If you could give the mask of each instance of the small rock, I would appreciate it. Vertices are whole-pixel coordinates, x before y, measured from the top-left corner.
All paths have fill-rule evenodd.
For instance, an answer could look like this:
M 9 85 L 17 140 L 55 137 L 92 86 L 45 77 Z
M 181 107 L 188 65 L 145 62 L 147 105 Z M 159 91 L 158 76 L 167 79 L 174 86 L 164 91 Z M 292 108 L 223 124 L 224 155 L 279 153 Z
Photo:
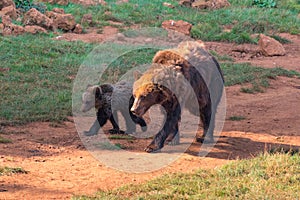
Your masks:
M 17 17 L 17 14 L 15 6 L 11 5 L 12 6 L 4 7 L 0 12 L 0 17 L 4 16 L 5 15 L 9 16 L 13 19 L 17 19 L 18 15 Z
M 117 33 L 117 35 L 116 36 L 118 41 L 126 41 L 126 37 L 121 33 Z
M 13 6 L 15 9 L 15 4 L 13 0 L 1 0 L 0 3 L 0 10 L 1 10 L 6 7 L 11 6 Z
M 41 27 L 33 25 L 34 26 L 30 26 L 28 25 L 24 27 L 26 33 L 36 34 L 37 33 L 47 33 L 47 30 Z
M 66 14 L 65 13 L 64 9 L 60 8 L 53 8 L 52 11 L 56 13 L 62 14 Z
M 3 32 L 4 26 L 1 22 L 0 24 L 0 34 L 4 33 Z
M 6 15 L 2 17 L 2 22 L 4 26 L 10 25 L 12 23 L 12 19 L 10 18 L 11 17 Z
M 34 8 L 33 8 L 26 12 L 23 19 L 23 24 L 26 25 L 36 25 L 47 29 L 51 29 L 51 31 L 54 27 L 54 24 L 52 19 L 51 19 Z
M 128 3 L 128 0 L 117 0 L 116 4 L 119 4 Z
M 41 0 L 44 2 L 52 4 L 64 5 L 68 5 L 69 4 L 69 0 Z
M 286 52 L 282 44 L 276 40 L 263 34 L 260 34 L 259 45 L 259 47 L 261 51 L 264 56 L 282 56 L 286 54 Z
M 175 8 L 176 7 L 171 4 L 166 2 L 164 2 L 163 5 L 164 6 L 171 8 Z
M 74 29 L 76 24 L 74 16 L 70 14 L 62 14 L 56 13 L 52 11 L 48 11 L 47 13 L 46 11 L 46 16 L 52 20 L 55 27 L 59 28 L 66 31 L 69 31 Z
M 167 30 L 172 30 L 182 33 L 186 35 L 189 35 L 192 27 L 192 24 L 189 23 L 181 20 L 177 21 L 171 20 L 167 20 L 162 23 L 162 28 L 166 29 Z
M 230 6 L 230 3 L 226 0 L 208 0 L 210 1 L 204 0 L 199 0 L 192 3 L 192 7 L 202 9 L 218 9 Z
M 83 29 L 81 25 L 80 24 L 76 24 L 75 28 L 74 28 L 73 32 L 77 34 L 82 34 L 83 33 Z
M 4 36 L 13 35 L 19 35 L 24 33 L 25 32 L 24 27 L 18 25 L 12 24 L 7 24 L 9 25 L 4 25 L 4 28 L 2 33 Z
M 189 7 L 193 6 L 192 5 L 192 1 L 190 0 L 180 0 L 179 5 Z
M 151 38 L 146 38 L 145 41 L 147 43 L 153 42 L 153 39 Z

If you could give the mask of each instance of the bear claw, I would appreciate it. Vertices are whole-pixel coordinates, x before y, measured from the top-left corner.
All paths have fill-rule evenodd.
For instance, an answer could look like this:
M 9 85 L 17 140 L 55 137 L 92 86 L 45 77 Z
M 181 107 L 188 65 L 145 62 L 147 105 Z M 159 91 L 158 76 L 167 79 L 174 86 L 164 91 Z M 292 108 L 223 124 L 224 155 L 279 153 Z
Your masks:
M 147 147 L 143 150 L 146 151 L 148 153 L 156 153 L 161 152 L 161 149 L 157 148 L 153 149 L 155 148 L 150 147 Z

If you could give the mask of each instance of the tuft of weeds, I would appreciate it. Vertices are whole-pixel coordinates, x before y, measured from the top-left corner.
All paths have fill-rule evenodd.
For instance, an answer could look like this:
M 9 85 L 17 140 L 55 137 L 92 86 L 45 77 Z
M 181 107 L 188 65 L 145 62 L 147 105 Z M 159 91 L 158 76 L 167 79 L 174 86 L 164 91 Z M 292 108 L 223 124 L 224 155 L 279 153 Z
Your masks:
M 276 40 L 280 42 L 282 44 L 287 44 L 291 43 L 291 41 L 285 38 L 281 37 L 277 35 L 271 35 L 269 36 Z
M 0 165 L 0 176 L 6 175 L 19 174 L 27 174 L 28 172 L 23 169 L 19 167 L 15 168 L 7 167 L 1 167 Z
M 216 52 L 212 50 L 209 52 L 220 62 L 233 62 L 234 60 L 233 58 L 227 55 L 221 55 Z
M 229 120 L 234 121 L 241 121 L 246 119 L 246 117 L 242 116 L 233 116 L 229 117 Z
M 125 147 L 121 144 L 119 143 L 113 144 L 109 142 L 101 142 L 94 144 L 94 146 L 100 149 L 105 150 L 118 150 L 125 149 Z
M 136 138 L 132 136 L 128 135 L 127 135 L 121 134 L 123 135 L 111 135 L 107 138 L 109 139 L 114 140 L 135 140 Z
M 8 143 L 12 143 L 12 140 L 11 139 L 3 138 L 1 135 L 0 137 L 0 144 L 3 143 L 1 144 L 5 143 L 4 144 Z

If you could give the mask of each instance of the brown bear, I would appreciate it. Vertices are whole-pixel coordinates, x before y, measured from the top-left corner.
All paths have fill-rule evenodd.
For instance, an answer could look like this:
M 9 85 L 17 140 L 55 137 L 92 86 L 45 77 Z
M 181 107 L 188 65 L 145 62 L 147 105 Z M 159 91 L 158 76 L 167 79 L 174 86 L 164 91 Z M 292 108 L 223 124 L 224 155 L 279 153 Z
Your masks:
M 135 99 L 131 111 L 136 115 L 141 117 L 152 105 L 159 104 L 166 110 L 166 120 L 163 127 L 155 136 L 152 142 L 145 149 L 146 152 L 153 152 L 162 148 L 165 144 L 170 142 L 175 138 L 179 138 L 178 128 L 181 117 L 181 108 L 187 108 L 193 114 L 199 116 L 203 124 L 204 133 L 202 137 L 197 138 L 197 141 L 204 142 L 213 142 L 213 135 L 216 110 L 222 96 L 224 85 L 224 80 L 222 72 L 218 63 L 215 58 L 204 49 L 202 44 L 195 41 L 181 42 L 177 48 L 157 52 L 150 67 L 139 79 L 134 82 L 133 91 L 133 95 Z
M 117 117 L 117 112 L 120 111 L 123 116 L 125 120 L 127 129 L 125 133 L 132 133 L 136 131 L 136 127 L 135 123 L 140 125 L 143 131 L 147 131 L 147 127 L 146 123 L 142 117 L 138 117 L 133 114 L 130 109 L 133 104 L 134 100 L 132 94 L 132 86 L 125 81 L 120 81 L 114 85 L 110 84 L 94 85 L 95 86 L 89 85 L 85 91 L 82 96 L 82 102 L 81 111 L 86 112 L 95 107 L 96 111 L 97 119 L 91 127 L 89 131 L 85 131 L 84 134 L 87 136 L 96 135 L 101 127 L 105 125 L 109 119 L 113 127 L 114 128 L 108 131 L 113 134 L 119 133 L 123 133 L 125 132 L 119 129 Z

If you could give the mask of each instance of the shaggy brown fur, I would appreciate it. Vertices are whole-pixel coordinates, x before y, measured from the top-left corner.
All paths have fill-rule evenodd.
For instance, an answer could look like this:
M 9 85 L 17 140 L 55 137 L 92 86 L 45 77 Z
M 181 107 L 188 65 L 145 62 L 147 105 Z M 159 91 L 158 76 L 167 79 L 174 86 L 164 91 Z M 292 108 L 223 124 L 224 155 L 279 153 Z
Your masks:
M 82 96 L 82 104 L 81 111 L 86 112 L 95 106 L 97 113 L 97 119 L 92 126 L 89 131 L 85 131 L 84 134 L 88 136 L 94 135 L 98 133 L 99 129 L 106 124 L 108 119 L 111 123 L 114 128 L 108 131 L 111 133 L 125 133 L 121 131 L 118 125 L 117 114 L 119 110 L 125 119 L 127 129 L 125 132 L 128 133 L 132 133 L 136 131 L 136 125 L 133 123 L 139 124 L 142 128 L 143 132 L 147 130 L 146 123 L 142 117 L 138 117 L 131 113 L 130 109 L 133 104 L 134 100 L 132 96 L 132 87 L 126 82 L 122 81 L 115 85 L 107 84 L 100 85 L 88 86 L 86 90 Z
M 186 107 L 192 114 L 200 116 L 204 129 L 204 133 L 202 138 L 198 138 L 199 141 L 213 141 L 213 135 L 215 115 L 216 109 L 222 95 L 224 79 L 219 65 L 215 58 L 202 48 L 202 45 L 196 42 L 185 42 L 178 45 L 178 48 L 158 52 L 153 59 L 153 65 L 134 83 L 133 92 L 135 100 L 131 110 L 135 115 L 142 116 L 152 105 L 159 104 L 163 106 L 167 113 L 166 121 L 163 128 L 157 134 L 149 146 L 144 150 L 147 152 L 152 152 L 160 149 L 164 146 L 165 142 L 169 142 L 173 140 L 175 135 L 179 144 L 179 137 L 178 128 L 181 117 L 181 107 Z

